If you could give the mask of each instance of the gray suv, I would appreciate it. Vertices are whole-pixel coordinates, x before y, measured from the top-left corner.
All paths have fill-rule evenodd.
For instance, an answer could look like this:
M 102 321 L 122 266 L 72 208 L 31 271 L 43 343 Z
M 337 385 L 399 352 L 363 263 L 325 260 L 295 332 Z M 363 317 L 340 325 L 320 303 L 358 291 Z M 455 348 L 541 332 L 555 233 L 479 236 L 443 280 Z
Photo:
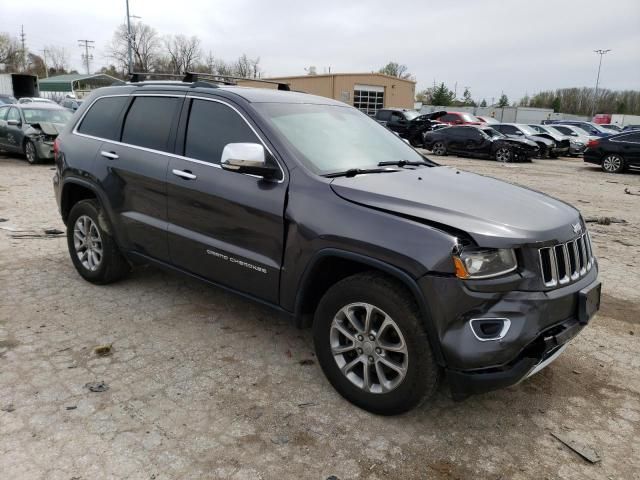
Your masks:
M 540 193 L 432 162 L 374 120 L 355 109 L 337 101 L 296 92 L 231 86 L 201 81 L 146 81 L 99 89 L 86 99 L 55 144 L 56 166 L 54 186 L 62 218 L 66 224 L 70 257 L 80 275 L 92 283 L 105 284 L 123 277 L 135 263 L 149 263 L 194 277 L 270 306 L 293 319 L 299 327 L 312 326 L 317 357 L 326 376 L 339 393 L 359 407 L 380 414 L 404 413 L 432 395 L 444 375 L 455 399 L 514 384 L 534 374 L 557 357 L 599 309 L 600 289 L 597 264 L 583 218 L 574 207 Z

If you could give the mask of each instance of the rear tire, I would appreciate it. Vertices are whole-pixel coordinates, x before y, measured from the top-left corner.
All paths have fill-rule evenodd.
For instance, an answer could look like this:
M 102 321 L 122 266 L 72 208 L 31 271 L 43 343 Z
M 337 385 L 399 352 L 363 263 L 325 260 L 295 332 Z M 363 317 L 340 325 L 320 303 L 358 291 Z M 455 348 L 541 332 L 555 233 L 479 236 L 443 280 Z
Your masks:
M 130 271 L 130 266 L 120 252 L 110 233 L 112 229 L 97 200 L 90 199 L 80 201 L 72 207 L 67 222 L 67 240 L 69 252 L 73 263 L 77 271 L 85 280 L 97 284 L 106 284 L 111 283 L 125 276 Z
M 604 171 L 608 173 L 622 173 L 625 169 L 626 165 L 623 157 L 617 154 L 608 154 L 603 158 L 601 166 Z
M 29 164 L 33 165 L 39 163 L 41 159 L 40 159 L 36 148 L 34 143 L 30 140 L 26 140 L 24 144 L 24 153 L 27 160 Z
M 329 381 L 342 396 L 359 407 L 373 413 L 384 415 L 400 414 L 415 407 L 434 394 L 439 383 L 440 369 L 434 358 L 418 308 L 413 298 L 403 286 L 394 280 L 377 272 L 366 272 L 346 278 L 332 286 L 321 299 L 314 317 L 313 332 L 316 355 L 323 370 Z
M 447 149 L 444 143 L 440 141 L 434 143 L 432 149 L 431 149 L 434 154 L 439 156 L 443 156 L 447 154 Z

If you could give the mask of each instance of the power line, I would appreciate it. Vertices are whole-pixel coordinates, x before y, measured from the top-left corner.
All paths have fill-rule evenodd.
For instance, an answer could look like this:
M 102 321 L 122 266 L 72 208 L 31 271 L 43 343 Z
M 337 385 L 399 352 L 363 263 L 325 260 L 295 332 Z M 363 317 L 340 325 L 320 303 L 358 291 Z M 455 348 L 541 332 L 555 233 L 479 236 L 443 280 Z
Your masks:
M 85 63 L 87 74 L 90 74 L 90 61 L 93 60 L 93 55 L 89 55 L 89 48 L 96 48 L 92 44 L 96 42 L 92 40 L 83 39 L 78 41 L 78 45 L 85 48 L 85 52 L 83 55 L 83 59 Z

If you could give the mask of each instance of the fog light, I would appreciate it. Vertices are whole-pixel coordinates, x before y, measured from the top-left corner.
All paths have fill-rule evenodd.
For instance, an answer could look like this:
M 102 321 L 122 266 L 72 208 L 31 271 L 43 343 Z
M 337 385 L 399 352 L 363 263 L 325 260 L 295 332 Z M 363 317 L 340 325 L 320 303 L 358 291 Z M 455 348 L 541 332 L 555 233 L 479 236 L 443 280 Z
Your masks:
M 480 341 L 491 341 L 503 339 L 509 330 L 511 323 L 509 319 L 503 318 L 474 318 L 469 321 L 470 327 L 475 337 Z

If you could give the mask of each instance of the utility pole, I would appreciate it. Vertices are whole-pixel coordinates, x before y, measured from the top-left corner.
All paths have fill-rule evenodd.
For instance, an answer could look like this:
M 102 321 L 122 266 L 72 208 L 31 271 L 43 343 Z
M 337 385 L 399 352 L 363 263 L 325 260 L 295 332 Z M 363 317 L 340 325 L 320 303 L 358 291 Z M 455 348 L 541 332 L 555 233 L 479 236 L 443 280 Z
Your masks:
M 45 74 L 48 79 L 49 76 L 47 62 L 47 58 L 48 50 L 46 49 L 42 49 L 44 50 L 41 50 L 43 54 L 43 62 L 45 70 Z
M 128 52 L 128 63 L 129 73 L 133 72 L 132 57 L 132 47 L 131 28 L 130 21 L 129 4 L 129 0 L 126 0 L 126 4 L 127 26 L 127 30 Z
M 21 25 L 21 31 L 20 35 L 22 48 L 21 52 L 22 62 L 22 70 L 25 71 L 27 66 L 26 53 L 25 43 L 26 39 L 26 35 L 24 32 L 24 25 Z
M 599 49 L 593 51 L 600 55 L 599 64 L 596 82 L 595 89 L 594 99 L 592 113 L 592 117 L 595 115 L 597 106 L 599 80 L 602 62 L 602 59 L 604 55 L 611 51 L 611 49 Z
M 95 41 L 84 39 L 80 40 L 78 40 L 79 44 L 78 45 L 85 48 L 85 54 L 83 55 L 83 59 L 85 63 L 87 74 L 90 74 L 90 62 L 93 58 L 93 56 L 89 54 L 89 48 L 96 48 L 91 44 L 95 43 Z

